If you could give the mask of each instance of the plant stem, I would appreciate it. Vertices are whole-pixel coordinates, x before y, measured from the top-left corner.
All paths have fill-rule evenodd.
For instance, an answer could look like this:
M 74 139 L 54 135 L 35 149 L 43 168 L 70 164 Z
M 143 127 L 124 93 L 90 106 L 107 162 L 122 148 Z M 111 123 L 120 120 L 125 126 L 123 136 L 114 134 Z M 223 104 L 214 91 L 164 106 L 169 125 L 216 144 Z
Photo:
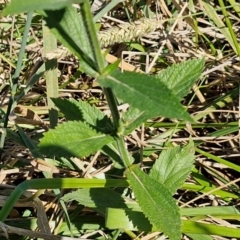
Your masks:
M 119 152 L 125 167 L 127 168 L 131 166 L 132 163 L 130 159 L 130 156 L 125 146 L 124 137 L 122 136 L 120 136 L 116 138 L 117 143 Z
M 88 34 L 89 40 L 93 54 L 94 58 L 94 62 L 96 65 L 98 73 L 100 74 L 104 71 L 106 64 L 105 60 L 102 55 L 100 45 L 93 20 L 92 15 L 90 8 L 90 4 L 88 0 L 85 0 L 81 5 L 81 12 L 83 21 L 86 31 Z
M 110 88 L 104 88 L 104 92 L 106 96 L 107 100 L 111 113 L 113 120 L 115 135 L 119 131 L 120 125 L 120 115 L 118 111 L 117 105 L 117 101 L 115 96 L 113 92 Z
M 112 90 L 109 88 L 104 88 L 104 90 L 109 106 L 112 115 L 114 127 L 114 132 L 116 140 L 118 147 L 118 151 L 119 149 L 120 156 L 126 168 L 130 166 L 131 164 L 130 157 L 124 143 L 124 137 L 121 135 L 122 131 L 120 115 L 118 111 L 117 105 L 117 101 L 114 95 Z

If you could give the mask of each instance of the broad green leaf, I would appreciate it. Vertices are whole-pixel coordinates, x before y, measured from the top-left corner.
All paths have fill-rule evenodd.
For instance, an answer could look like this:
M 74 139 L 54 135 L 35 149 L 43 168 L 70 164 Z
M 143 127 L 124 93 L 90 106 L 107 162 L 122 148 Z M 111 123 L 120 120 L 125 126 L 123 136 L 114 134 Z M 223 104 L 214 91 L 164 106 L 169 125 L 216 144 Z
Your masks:
M 158 182 L 150 177 L 146 174 L 142 172 L 138 166 L 134 165 L 126 170 L 126 175 L 128 180 L 130 181 L 130 185 L 133 189 L 134 193 L 141 208 L 144 214 L 157 229 L 164 232 L 171 240 L 179 240 L 181 237 L 181 223 L 179 211 L 175 201 L 171 196 L 171 194 L 168 190 L 162 183 Z
M 162 71 L 157 75 L 155 76 L 159 81 L 163 83 L 174 93 L 176 97 L 180 100 L 187 94 L 194 83 L 200 76 L 203 70 L 204 64 L 204 59 L 196 59 L 188 61 L 178 64 L 176 64 Z M 130 107 L 128 111 L 124 113 L 123 117 L 124 121 L 124 130 L 125 128 L 124 134 L 129 134 L 137 127 L 142 123 L 151 117 L 146 111 L 137 109 L 137 108 Z
M 184 147 L 179 146 L 175 147 L 171 147 L 166 150 L 163 150 L 151 169 L 149 176 L 162 183 L 173 195 L 177 189 L 181 187 L 192 170 L 195 158 L 194 153 L 194 145 L 192 141 L 186 146 Z
M 51 99 L 64 115 L 68 121 L 75 121 L 73 120 L 83 121 L 87 123 L 93 128 L 105 133 L 110 133 L 113 128 L 112 125 L 111 121 L 102 111 L 98 110 L 95 106 L 91 106 L 91 105 L 85 102 L 80 100 L 80 101 L 73 100 L 61 99 L 57 98 L 59 99 Z
M 115 140 L 114 138 L 108 135 L 102 134 L 104 133 L 99 133 L 95 130 L 91 128 L 88 124 L 82 122 L 70 121 L 72 122 L 67 122 L 60 125 L 55 129 L 49 130 L 40 141 L 39 146 L 41 151 L 45 154 L 52 157 L 73 157 L 71 156 L 82 157 L 87 156 L 101 149 L 105 145 Z
M 66 120 L 71 121 L 75 121 L 73 120 L 80 121 L 84 121 L 83 113 L 77 101 L 73 99 L 73 100 L 64 99 L 56 98 L 52 98 L 52 100 L 54 103 L 64 115 L 66 119 Z
M 78 14 L 76 9 L 71 6 L 60 10 L 54 11 L 45 11 L 44 18 L 48 26 L 51 30 L 57 39 L 75 55 L 79 58 L 81 68 L 87 73 L 92 76 L 98 76 L 96 69 L 94 61 L 93 51 L 89 42 L 87 31 L 84 26 L 83 20 L 82 16 Z
M 193 59 L 195 60 L 191 60 L 177 64 L 175 64 L 160 72 L 160 73 L 154 76 L 160 81 L 166 84 L 167 87 L 174 93 L 176 97 L 180 100 L 186 95 L 189 93 L 190 89 L 198 78 L 199 78 L 203 70 L 204 66 L 204 59 Z
M 115 191 L 109 188 L 101 188 L 103 189 L 96 188 L 92 188 L 90 189 L 80 189 L 76 191 L 67 194 L 63 197 L 61 198 L 65 201 L 69 201 L 74 200 L 83 205 L 94 209 L 103 215 L 107 214 L 106 213 L 106 209 L 109 207 L 114 208 L 128 208 L 128 207 L 124 198 L 119 194 Z M 132 202 L 132 204 L 136 203 L 136 202 L 130 199 L 128 199 L 128 204 Z
M 155 77 L 147 75 L 134 72 L 127 72 L 121 73 L 117 71 L 111 76 L 101 76 L 99 80 L 100 85 L 107 88 L 107 87 L 112 88 L 115 93 L 116 93 L 117 97 L 127 102 L 132 106 L 139 109 L 141 111 L 146 111 L 147 115 L 150 117 L 162 116 L 172 118 L 178 118 L 186 120 L 191 121 L 191 118 L 180 103 L 177 97 L 168 89 L 166 85 L 155 78 Z
M 152 226 L 152 225 L 142 212 L 136 211 L 129 209 L 113 208 L 109 207 L 108 209 L 107 207 L 106 223 L 106 227 L 110 229 L 124 229 L 134 231 L 145 231 L 147 232 L 158 231 L 160 230 Z
M 4 15 L 21 13 L 24 12 L 29 12 L 37 10 L 58 10 L 65 7 L 70 5 L 74 3 L 80 3 L 83 1 L 81 0 L 42 0 L 38 1 L 34 0 L 11 0 L 11 1 L 4 10 L 3 13 Z

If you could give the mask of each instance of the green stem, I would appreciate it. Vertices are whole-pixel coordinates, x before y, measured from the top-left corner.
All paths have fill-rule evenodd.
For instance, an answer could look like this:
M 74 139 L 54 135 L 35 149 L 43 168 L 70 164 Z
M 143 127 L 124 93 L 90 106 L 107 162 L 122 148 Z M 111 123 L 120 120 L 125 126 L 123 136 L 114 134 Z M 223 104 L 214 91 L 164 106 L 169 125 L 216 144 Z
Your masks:
M 113 120 L 115 135 L 119 131 L 120 125 L 120 115 L 117 106 L 117 101 L 115 96 L 113 92 L 110 88 L 104 88 L 104 92 L 106 96 L 107 100 L 111 113 Z
M 118 229 L 114 235 L 112 239 L 113 240 L 117 240 L 119 235 L 120 235 L 120 234 L 122 230 L 120 229 Z
M 112 115 L 114 127 L 114 132 L 116 139 L 120 156 L 126 168 L 130 166 L 131 164 L 130 158 L 127 150 L 124 143 L 124 139 L 122 135 L 122 131 L 120 115 L 118 111 L 117 105 L 117 101 L 111 89 L 109 88 L 104 88 L 104 90 L 109 106 Z
M 86 32 L 88 33 L 89 40 L 93 54 L 94 58 L 94 62 L 96 65 L 97 70 L 100 75 L 104 70 L 106 65 L 106 64 L 105 60 L 102 55 L 100 45 L 93 20 L 92 15 L 90 8 L 90 2 L 85 0 L 81 5 L 81 11 L 82 17 Z
M 131 162 L 129 154 L 125 146 L 124 137 L 122 136 L 120 136 L 116 138 L 117 143 L 119 152 L 122 160 L 124 164 L 124 165 L 126 168 L 130 167 L 132 163 Z
M 92 18 L 92 14 L 90 10 L 90 6 L 89 1 L 84 1 L 81 7 L 81 12 L 86 32 L 88 33 L 89 39 L 91 46 L 92 51 L 93 49 L 94 61 L 95 63 L 99 74 L 103 73 L 105 68 L 105 61 L 102 55 L 94 23 Z M 132 164 L 131 163 L 128 152 L 124 145 L 124 140 L 122 136 L 121 135 L 122 131 L 121 130 L 121 121 L 117 106 L 117 101 L 112 90 L 108 88 L 104 88 L 104 89 L 111 113 L 112 115 L 114 127 L 114 135 L 116 135 L 116 139 L 121 157 L 123 161 L 125 166 L 128 167 Z
M 94 188 L 117 187 L 126 187 L 129 185 L 127 180 L 110 179 L 104 180 L 106 179 L 76 179 L 68 178 L 60 179 L 62 178 L 57 178 L 55 179 L 38 179 L 28 180 L 23 182 L 17 186 L 7 200 L 0 212 L 0 221 L 5 221 L 11 210 L 14 206 L 17 201 L 21 196 L 27 189 L 59 189 L 57 188 L 66 189 L 90 188 Z

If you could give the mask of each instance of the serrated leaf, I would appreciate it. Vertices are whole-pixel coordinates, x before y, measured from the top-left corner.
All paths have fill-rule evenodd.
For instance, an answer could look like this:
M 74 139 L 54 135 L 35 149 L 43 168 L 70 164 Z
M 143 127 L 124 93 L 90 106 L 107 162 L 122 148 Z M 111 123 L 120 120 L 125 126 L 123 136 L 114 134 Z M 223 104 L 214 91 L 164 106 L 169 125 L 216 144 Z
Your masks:
M 68 121 L 75 121 L 73 120 L 83 121 L 87 123 L 93 128 L 105 133 L 110 133 L 113 128 L 112 125 L 111 121 L 102 111 L 98 110 L 95 106 L 91 106 L 91 105 L 83 101 L 70 100 L 57 98 L 58 99 L 51 99 L 54 103 L 60 110 L 64 115 Z
M 80 189 L 76 191 L 67 194 L 63 197 L 61 198 L 65 201 L 69 201 L 74 200 L 78 202 L 78 203 L 88 207 L 96 209 L 97 211 L 103 215 L 107 214 L 106 213 L 106 208 L 110 207 L 117 208 L 127 208 L 127 206 L 123 197 L 119 194 L 113 190 L 108 188 L 104 188 L 100 189 L 96 188 L 92 188 L 90 189 Z
M 110 229 L 124 229 L 134 231 L 142 231 L 149 232 L 158 231 L 149 221 L 144 215 L 142 212 L 137 211 L 133 211 L 129 209 L 112 208 L 108 207 L 107 210 L 106 223 L 106 227 Z
M 172 198 L 171 194 L 165 186 L 141 171 L 139 167 L 135 165 L 126 170 L 126 175 L 135 194 L 138 202 L 144 214 L 157 229 L 164 232 L 171 240 L 177 240 L 181 239 L 181 223 L 179 210 L 174 199 Z
M 81 0 L 43 0 L 39 1 L 33 0 L 12 0 L 7 6 L 4 10 L 3 13 L 4 15 L 21 13 L 24 12 L 29 12 L 37 10 L 58 10 L 65 7 L 75 3 L 79 3 L 83 1 Z
M 49 130 L 44 136 L 41 140 L 39 146 L 41 151 L 45 154 L 52 157 L 73 157 L 71 156 L 82 157 L 87 156 L 101 149 L 105 145 L 115 140 L 114 138 L 108 135 L 101 133 L 99 133 L 95 130 L 91 128 L 87 123 L 81 122 L 71 121 L 73 122 L 67 122 L 60 125 L 55 129 Z
M 48 26 L 51 30 L 57 39 L 75 55 L 79 58 L 81 64 L 81 68 L 87 73 L 92 76 L 96 77 L 98 74 L 96 71 L 96 65 L 94 62 L 94 57 L 93 53 L 86 29 L 85 29 L 82 16 L 78 14 L 76 9 L 71 6 L 60 10 L 54 11 L 45 11 L 44 18 Z
M 155 77 L 134 72 L 127 72 L 121 73 L 117 71 L 111 76 L 104 76 L 99 79 L 99 83 L 104 87 L 109 87 L 113 89 L 113 90 L 119 98 L 127 102 L 132 106 L 139 109 L 140 111 L 144 111 L 148 114 L 149 118 L 151 117 L 162 116 L 172 118 L 180 118 L 189 121 L 193 120 L 191 118 L 180 103 L 177 97 L 167 88 L 165 84 L 156 79 Z
M 199 78 L 203 70 L 204 66 L 204 59 L 193 59 L 195 60 L 191 60 L 177 64 L 175 64 L 160 72 L 159 74 L 155 75 L 155 77 L 165 84 L 174 93 L 176 97 L 180 100 L 186 95 L 188 94 L 190 89 L 193 85 L 195 81 Z
M 194 145 L 192 140 L 188 145 L 182 148 L 181 146 L 173 147 L 162 151 L 159 157 L 154 164 L 150 172 L 149 176 L 162 183 L 173 195 L 177 189 L 181 187 L 192 170 L 195 158 L 194 153 Z

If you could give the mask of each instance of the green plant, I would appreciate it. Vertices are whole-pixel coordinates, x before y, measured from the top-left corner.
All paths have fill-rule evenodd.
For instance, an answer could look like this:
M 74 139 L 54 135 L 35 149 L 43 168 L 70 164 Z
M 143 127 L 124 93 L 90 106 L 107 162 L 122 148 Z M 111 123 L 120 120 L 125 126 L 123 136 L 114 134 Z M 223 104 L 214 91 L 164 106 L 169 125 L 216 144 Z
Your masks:
M 172 195 L 182 186 L 186 178 L 193 168 L 194 156 L 193 151 L 194 147 L 192 141 L 185 147 L 172 147 L 168 150 L 162 152 L 159 158 L 155 163 L 149 174 L 142 171 L 137 159 L 132 158 L 125 145 L 124 137 L 147 120 L 154 117 L 161 116 L 181 119 L 185 121 L 192 121 L 191 117 L 187 114 L 184 108 L 179 102 L 188 92 L 190 88 L 199 77 L 203 69 L 204 59 L 197 59 L 175 65 L 163 71 L 158 76 L 151 76 L 130 72 L 121 73 L 117 68 L 117 63 L 107 66 L 100 48 L 88 1 L 59 1 L 62 5 L 57 4 L 55 0 L 38 2 L 27 0 L 22 1 L 12 1 L 4 14 L 38 10 L 56 38 L 79 58 L 82 69 L 88 74 L 97 78 L 98 83 L 103 87 L 112 116 L 107 116 L 96 108 L 84 102 L 71 101 L 52 98 L 53 102 L 65 116 L 68 121 L 47 132 L 41 140 L 39 146 L 41 153 L 53 158 L 68 157 L 85 157 L 99 150 L 110 157 L 117 168 L 124 168 L 127 180 L 69 179 L 56 179 L 34 180 L 27 181 L 17 187 L 0 213 L 0 218 L 3 222 L 14 203 L 27 188 L 43 189 L 46 183 L 48 188 L 88 188 L 64 196 L 64 200 L 74 199 L 83 204 L 83 198 L 78 199 L 77 195 L 94 197 L 100 193 L 93 188 L 122 187 L 131 186 L 136 197 L 138 204 L 134 202 L 129 205 L 125 203 L 125 198 L 110 189 L 101 190 L 106 199 L 108 195 L 115 196 L 114 204 L 110 203 L 101 207 L 95 203 L 97 210 L 106 216 L 107 222 L 111 224 L 112 208 L 128 209 L 143 213 L 153 226 L 143 230 L 149 231 L 153 230 L 162 231 L 172 239 L 180 239 L 182 232 L 187 232 L 185 226 L 190 226 L 190 221 L 181 226 L 180 212 Z M 124 113 L 118 111 L 118 104 L 120 100 L 130 104 L 129 109 Z M 81 14 L 79 15 L 75 8 L 71 6 L 72 2 L 79 2 L 81 6 Z M 85 205 L 90 205 L 86 200 Z M 125 211 L 130 216 L 130 212 Z M 212 234 L 217 233 L 212 230 Z

